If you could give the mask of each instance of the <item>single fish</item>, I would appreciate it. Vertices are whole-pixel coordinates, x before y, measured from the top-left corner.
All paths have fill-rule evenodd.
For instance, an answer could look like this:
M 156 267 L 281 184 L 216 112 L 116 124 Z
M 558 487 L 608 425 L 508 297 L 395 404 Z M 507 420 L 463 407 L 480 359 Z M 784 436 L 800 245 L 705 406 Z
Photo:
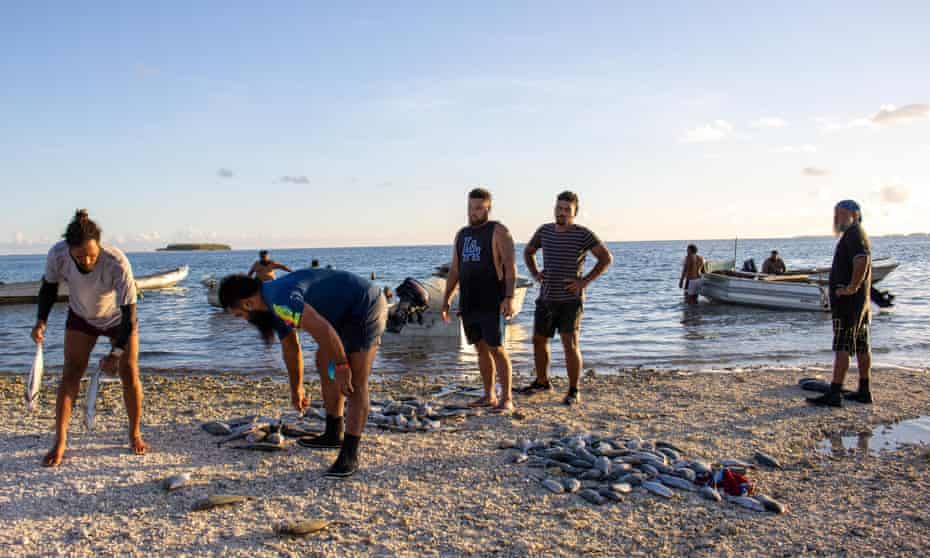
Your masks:
M 755 461 L 761 465 L 773 468 L 779 469 L 783 469 L 783 467 L 777 459 L 765 453 L 761 452 L 756 452 L 754 456 Z
M 229 446 L 234 449 L 268 452 L 277 452 L 285 450 L 283 445 L 262 442 L 240 444 Z
M 98 368 L 91 374 L 90 382 L 85 395 L 86 404 L 85 417 L 85 427 L 92 432 L 95 428 L 96 401 L 98 396 L 100 378 L 102 371 Z
M 675 469 L 672 474 L 676 476 L 680 477 L 690 482 L 694 482 L 696 478 L 696 474 L 694 470 L 684 467 L 680 467 L 682 468 Z
M 658 482 L 652 481 L 642 481 L 642 485 L 645 489 L 654 494 L 666 498 L 673 498 L 673 492 L 666 486 Z
M 229 442 L 245 438 L 252 433 L 260 431 L 269 426 L 267 423 L 252 423 L 241 426 L 233 431 L 230 435 L 217 442 L 217 446 L 221 446 Z
M 227 423 L 219 421 L 213 421 L 202 424 L 201 426 L 203 430 L 212 435 L 219 436 L 226 436 L 232 433 L 232 428 Z
M 767 510 L 762 503 L 755 498 L 744 496 L 728 496 L 727 501 L 751 510 L 754 511 L 763 512 Z
M 639 465 L 639 469 L 649 477 L 652 478 L 656 477 L 660 474 L 657 468 L 651 464 L 647 463 L 643 463 Z
M 722 498 L 717 490 L 710 486 L 706 485 L 701 487 L 698 491 L 700 495 L 706 499 L 718 502 L 722 501 Z
M 26 406 L 28 411 L 34 411 L 37 404 L 39 392 L 42 386 L 42 382 L 44 371 L 43 344 L 38 344 L 30 373 L 26 383 L 25 398 Z
M 601 505 L 606 502 L 605 498 L 595 491 L 591 489 L 586 489 L 579 492 L 579 496 L 583 498 L 589 502 L 596 505 Z
M 765 495 L 759 494 L 754 497 L 754 498 L 761 503 L 766 510 L 778 514 L 784 514 L 787 510 L 785 505 Z
M 173 475 L 163 480 L 161 484 L 162 488 L 168 491 L 173 491 L 183 487 L 189 484 L 191 480 L 191 475 L 187 473 L 183 473 L 179 474 Z
M 610 487 L 603 486 L 597 489 L 597 493 L 605 499 L 617 502 L 623 501 L 623 497 L 622 494 L 609 488 Z
M 599 470 L 593 468 L 583 472 L 578 478 L 582 480 L 601 480 L 604 476 L 603 472 Z
M 594 468 L 599 471 L 604 475 L 608 475 L 611 470 L 611 463 L 608 457 L 601 456 L 597 458 L 594 464 Z
M 541 483 L 545 488 L 554 493 L 560 494 L 565 492 L 565 488 L 563 484 L 553 479 L 546 479 Z
M 565 491 L 571 493 L 575 493 L 581 490 L 582 485 L 581 482 L 576 479 L 572 478 L 567 479 L 563 480 L 563 484 Z
M 280 535 L 295 536 L 302 537 L 322 530 L 329 526 L 332 522 L 328 520 L 317 519 L 315 520 L 291 521 L 279 524 L 274 529 L 276 534 Z
M 680 455 L 685 453 L 683 450 L 671 443 L 663 441 L 655 441 L 655 447 L 660 450 L 662 448 L 666 448 L 671 450 L 675 452 Z
M 682 478 L 665 474 L 659 474 L 658 479 L 664 484 L 668 486 L 694 492 L 696 488 L 694 484 Z
M 614 483 L 609 486 L 610 490 L 622 494 L 626 494 L 631 492 L 632 488 L 631 484 L 627 483 Z
M 232 505 L 251 500 L 249 496 L 222 494 L 218 494 L 196 501 L 193 506 L 193 511 L 200 511 L 212 509 L 218 507 Z
M 712 470 L 710 465 L 702 461 L 695 460 L 688 463 L 688 467 L 696 473 L 699 474 L 711 474 Z
M 657 448 L 657 452 L 661 453 L 667 457 L 672 461 L 678 461 L 680 458 L 680 453 L 670 448 L 664 447 Z

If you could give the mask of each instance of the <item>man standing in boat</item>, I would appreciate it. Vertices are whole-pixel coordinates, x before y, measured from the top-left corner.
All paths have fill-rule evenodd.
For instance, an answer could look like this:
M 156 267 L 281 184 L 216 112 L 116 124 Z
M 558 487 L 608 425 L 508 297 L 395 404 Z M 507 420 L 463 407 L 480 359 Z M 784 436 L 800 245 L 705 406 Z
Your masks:
M 687 253 L 683 262 L 682 271 L 679 283 L 679 288 L 685 290 L 685 302 L 688 304 L 697 304 L 701 286 L 705 262 L 702 256 L 699 255 L 697 246 L 690 243 L 687 247 Z
M 836 204 L 834 211 L 834 232 L 840 237 L 836 247 L 829 279 L 829 291 L 833 325 L 833 349 L 835 356 L 832 382 L 828 392 L 821 396 L 806 400 L 811 404 L 819 406 L 841 407 L 843 399 L 842 388 L 849 366 L 850 355 L 857 355 L 859 375 L 859 386 L 857 391 L 847 393 L 844 398 L 866 404 L 872 403 L 869 381 L 871 364 L 870 335 L 871 252 L 869 239 L 861 224 L 862 218 L 860 206 L 854 200 L 843 200 Z
M 459 287 L 459 310 L 468 343 L 476 346 L 480 372 L 485 394 L 471 404 L 474 406 L 491 407 L 494 412 L 511 412 L 514 407 L 512 399 L 512 365 L 504 344 L 505 320 L 513 315 L 513 299 L 516 282 L 515 250 L 513 240 L 507 228 L 498 222 L 488 220 L 491 209 L 491 192 L 482 188 L 475 188 L 468 194 L 468 213 L 469 225 L 461 229 L 455 237 L 453 256 L 447 279 L 442 309 L 443 320 L 449 321 L 450 302 L 457 286 Z M 501 388 L 500 400 L 495 393 L 495 370 L 498 374 Z
M 775 275 L 784 274 L 786 271 L 786 265 L 784 261 L 780 256 L 778 250 L 773 250 L 769 258 L 766 259 L 763 263 L 761 273 L 766 274 L 771 274 Z
M 275 279 L 275 270 L 283 270 L 289 272 L 293 271 L 288 267 L 271 259 L 267 250 L 261 250 L 259 253 L 259 260 L 254 263 L 248 272 L 248 276 L 254 276 L 263 281 L 270 281 Z
M 579 334 L 586 288 L 612 264 L 613 258 L 608 249 L 592 231 L 574 223 L 578 210 L 578 195 L 566 190 L 558 195 L 554 211 L 555 222 L 542 225 L 531 238 L 524 251 L 525 263 L 530 273 L 541 285 L 540 295 L 536 303 L 533 337 L 536 379 L 520 393 L 529 394 L 552 390 L 548 375 L 550 361 L 549 342 L 558 329 L 562 341 L 570 387 L 562 403 L 571 406 L 580 402 L 579 388 L 582 359 L 579 343 Z M 593 269 L 582 277 L 586 255 L 590 251 L 597 261 Z M 543 271 L 537 269 L 536 253 L 541 248 L 543 252 Z
M 135 454 L 144 454 L 148 448 L 141 435 L 142 392 L 138 364 L 139 347 L 136 314 L 136 289 L 129 261 L 119 249 L 100 242 L 101 230 L 89 217 L 86 210 L 78 210 L 63 236 L 49 251 L 38 297 L 37 321 L 30 336 L 39 345 L 45 337 L 47 319 L 58 295 L 59 282 L 68 284 L 69 298 L 64 341 L 64 365 L 56 401 L 56 435 L 53 447 L 44 457 L 43 465 L 57 467 L 62 461 L 66 447 L 68 428 L 73 403 L 78 395 L 81 380 L 98 337 L 109 337 L 113 345 L 110 351 L 99 363 L 100 368 L 111 374 L 119 373 L 129 421 L 130 447 Z
M 359 442 L 370 410 L 368 379 L 385 327 L 387 306 L 380 287 L 352 273 L 325 269 L 302 269 L 276 280 L 265 282 L 241 274 L 228 276 L 221 281 L 218 294 L 221 306 L 234 315 L 247 320 L 258 328 L 263 339 L 270 344 L 276 333 L 280 341 L 283 358 L 288 371 L 292 404 L 299 411 L 304 411 L 308 405 L 303 386 L 304 363 L 297 330 L 302 329 L 310 334 L 319 346 L 316 362 L 326 413 L 326 430 L 322 435 L 300 439 L 300 445 L 315 448 L 341 449 L 339 455 L 325 475 L 332 478 L 349 477 L 357 471 Z M 345 421 L 342 414 L 348 399 L 348 417 Z M 332 377 L 329 370 L 329 362 L 334 363 Z

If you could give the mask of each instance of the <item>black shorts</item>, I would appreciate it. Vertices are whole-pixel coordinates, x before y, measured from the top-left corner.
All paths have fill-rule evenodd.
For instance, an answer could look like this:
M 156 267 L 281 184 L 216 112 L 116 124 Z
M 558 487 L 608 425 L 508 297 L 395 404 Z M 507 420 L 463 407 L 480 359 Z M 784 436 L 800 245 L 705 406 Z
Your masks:
M 101 329 L 89 323 L 84 319 L 69 308 L 66 320 L 65 329 L 77 331 L 96 338 L 101 336 L 114 339 L 119 335 L 120 323 L 107 329 Z
M 379 292 L 373 299 L 365 315 L 348 321 L 336 329 L 347 355 L 353 353 L 363 351 L 380 344 L 381 338 L 385 330 L 387 313 L 387 305 L 383 293 Z
M 561 334 L 579 332 L 583 309 L 583 303 L 579 301 L 556 302 L 537 300 L 534 318 L 534 335 L 551 338 L 555 335 L 556 329 Z
M 504 338 L 504 319 L 500 311 L 494 312 L 479 312 L 463 313 L 461 316 L 463 326 L 468 343 L 472 345 L 477 345 L 480 341 L 484 341 L 488 346 L 495 347 L 499 347 L 503 344 Z
M 833 337 L 832 348 L 834 352 L 846 352 L 851 355 L 866 354 L 870 353 L 870 325 L 868 317 L 860 318 L 857 316 L 854 318 L 833 315 Z

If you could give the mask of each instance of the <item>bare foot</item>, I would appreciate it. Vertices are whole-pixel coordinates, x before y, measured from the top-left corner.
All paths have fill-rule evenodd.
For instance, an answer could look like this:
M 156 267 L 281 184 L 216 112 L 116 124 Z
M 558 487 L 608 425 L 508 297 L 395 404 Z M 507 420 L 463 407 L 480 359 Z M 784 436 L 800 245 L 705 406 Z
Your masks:
M 65 444 L 56 444 L 44 457 L 42 460 L 42 465 L 46 467 L 56 467 L 61 464 L 65 450 Z
M 137 436 L 133 436 L 131 440 L 131 448 L 134 454 L 139 455 L 144 455 L 150 447 L 142 439 L 141 435 Z
M 493 407 L 497 405 L 497 401 L 496 398 L 491 398 L 487 396 L 483 396 L 479 398 L 468 403 L 468 406 L 473 408 L 482 407 Z
M 497 414 L 504 414 L 513 412 L 514 408 L 514 405 L 511 399 L 502 399 L 499 403 L 492 408 L 491 412 Z

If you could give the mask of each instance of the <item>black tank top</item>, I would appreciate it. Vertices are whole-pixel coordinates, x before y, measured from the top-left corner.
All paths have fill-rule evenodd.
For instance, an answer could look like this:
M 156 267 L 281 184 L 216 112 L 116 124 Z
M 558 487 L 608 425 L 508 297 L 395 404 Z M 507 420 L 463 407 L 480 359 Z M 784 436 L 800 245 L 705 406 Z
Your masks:
M 493 255 L 492 241 L 497 222 L 491 221 L 477 227 L 463 227 L 457 236 L 456 247 L 459 263 L 458 267 L 460 288 L 459 307 L 462 313 L 483 312 L 498 312 L 503 299 L 504 289 L 503 283 L 498 277 Z

